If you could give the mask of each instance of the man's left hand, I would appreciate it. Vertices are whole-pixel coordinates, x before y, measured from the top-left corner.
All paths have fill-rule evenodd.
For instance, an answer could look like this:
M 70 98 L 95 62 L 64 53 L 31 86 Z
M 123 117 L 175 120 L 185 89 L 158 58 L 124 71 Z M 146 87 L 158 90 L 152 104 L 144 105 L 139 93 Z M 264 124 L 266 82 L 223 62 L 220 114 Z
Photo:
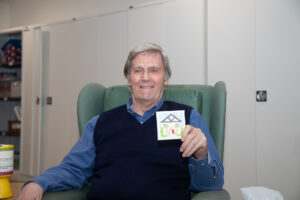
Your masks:
M 182 152 L 182 156 L 185 157 L 189 157 L 193 155 L 198 160 L 203 158 L 207 156 L 207 139 L 203 132 L 198 128 L 196 128 L 190 125 L 186 125 L 181 138 L 182 144 L 180 148 L 180 152 Z

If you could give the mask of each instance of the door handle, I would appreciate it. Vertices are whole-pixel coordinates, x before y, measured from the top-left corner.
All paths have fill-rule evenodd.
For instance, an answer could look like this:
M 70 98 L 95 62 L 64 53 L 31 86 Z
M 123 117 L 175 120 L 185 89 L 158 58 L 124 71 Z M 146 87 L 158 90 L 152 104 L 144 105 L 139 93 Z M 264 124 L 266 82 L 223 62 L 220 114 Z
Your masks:
M 39 105 L 40 101 L 40 98 L 38 97 L 36 97 L 36 102 L 35 100 L 36 105 Z
M 267 100 L 267 91 L 265 90 L 258 90 L 260 91 L 256 91 L 256 101 L 259 102 L 266 102 Z
M 52 97 L 47 97 L 46 100 L 46 104 L 48 105 L 52 105 Z

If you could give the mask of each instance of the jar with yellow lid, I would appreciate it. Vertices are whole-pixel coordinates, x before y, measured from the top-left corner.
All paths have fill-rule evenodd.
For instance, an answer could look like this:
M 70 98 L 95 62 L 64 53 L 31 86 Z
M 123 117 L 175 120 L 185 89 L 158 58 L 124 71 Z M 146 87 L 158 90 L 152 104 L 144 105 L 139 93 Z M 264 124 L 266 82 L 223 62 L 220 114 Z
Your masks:
M 13 145 L 5 144 L 0 144 L 0 199 L 12 197 L 12 194 L 9 181 L 9 177 L 13 174 L 13 158 L 14 152 L 13 154 L 14 148 L 14 146 Z

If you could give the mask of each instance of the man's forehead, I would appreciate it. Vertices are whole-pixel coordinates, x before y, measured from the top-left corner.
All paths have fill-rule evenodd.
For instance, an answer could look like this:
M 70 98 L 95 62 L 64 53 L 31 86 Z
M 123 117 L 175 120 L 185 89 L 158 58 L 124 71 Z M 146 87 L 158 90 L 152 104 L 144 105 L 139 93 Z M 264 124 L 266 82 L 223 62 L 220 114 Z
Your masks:
M 163 67 L 163 61 L 161 53 L 158 51 L 148 50 L 150 51 L 145 51 L 138 53 L 132 61 L 132 63 L 131 67 L 134 68 L 138 67 L 142 67 L 141 65 L 145 60 L 147 63 L 148 56 L 152 56 L 157 60 L 150 66 L 147 67 L 156 67 L 160 68 Z M 158 56 L 160 57 L 157 57 Z

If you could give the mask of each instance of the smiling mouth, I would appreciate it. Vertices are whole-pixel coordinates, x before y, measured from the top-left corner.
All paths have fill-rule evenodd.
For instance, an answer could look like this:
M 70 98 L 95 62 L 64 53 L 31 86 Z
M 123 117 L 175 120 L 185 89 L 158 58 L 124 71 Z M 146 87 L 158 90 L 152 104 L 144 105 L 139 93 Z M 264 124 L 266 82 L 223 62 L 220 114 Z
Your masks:
M 154 86 L 140 86 L 141 89 L 145 89 L 154 88 Z

